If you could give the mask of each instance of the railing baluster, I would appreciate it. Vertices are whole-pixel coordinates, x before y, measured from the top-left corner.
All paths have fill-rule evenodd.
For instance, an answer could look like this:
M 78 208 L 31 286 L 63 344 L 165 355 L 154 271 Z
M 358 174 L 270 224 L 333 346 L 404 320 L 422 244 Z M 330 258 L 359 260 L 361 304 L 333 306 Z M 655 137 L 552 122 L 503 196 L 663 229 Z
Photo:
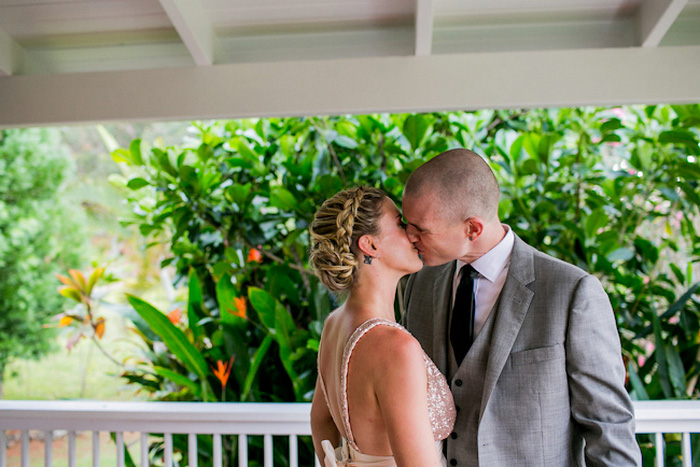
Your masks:
M 296 435 L 292 434 L 289 438 L 290 454 L 290 467 L 298 467 L 298 441 Z
M 220 433 L 213 433 L 213 463 L 214 467 L 222 467 L 222 438 Z
M 44 431 L 44 467 L 52 467 L 52 454 L 53 436 L 53 432 L 49 430 Z
M 22 467 L 29 467 L 29 434 L 28 430 L 22 430 L 21 435 L 21 463 Z
M 6 459 L 7 441 L 5 431 L 4 429 L 0 429 L 0 467 L 6 467 Z
M 117 460 L 117 467 L 125 467 L 124 443 L 123 436 L 123 432 L 119 431 L 115 433 L 116 440 Z
M 264 434 L 264 467 L 273 467 L 273 439 L 271 434 Z
M 164 467 L 173 467 L 173 442 L 171 433 L 164 433 Z
M 68 467 L 76 467 L 76 431 L 68 431 Z
M 92 463 L 93 467 L 100 467 L 100 431 L 92 431 Z
M 197 467 L 198 458 L 197 453 L 197 435 L 194 433 L 188 433 L 188 455 L 189 467 Z
M 239 467 L 248 467 L 248 451 L 247 434 L 242 434 L 238 436 L 239 458 Z
M 663 433 L 657 432 L 655 435 L 655 446 L 656 450 L 655 465 L 657 467 L 664 467 L 664 442 Z
M 149 453 L 148 438 L 148 434 L 144 432 L 141 432 L 140 435 L 141 459 L 141 467 L 149 467 L 149 459 L 148 455 Z
M 692 457 L 691 440 L 690 433 L 686 432 L 682 434 L 682 467 L 692 467 Z

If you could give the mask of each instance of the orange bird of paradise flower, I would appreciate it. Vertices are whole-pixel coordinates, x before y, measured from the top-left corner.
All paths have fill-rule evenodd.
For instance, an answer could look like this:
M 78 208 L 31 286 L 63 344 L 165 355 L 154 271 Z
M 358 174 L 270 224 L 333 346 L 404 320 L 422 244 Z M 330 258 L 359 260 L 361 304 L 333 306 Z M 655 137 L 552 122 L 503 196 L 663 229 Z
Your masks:
M 225 398 L 225 388 L 229 378 L 232 368 L 235 357 L 235 355 L 229 359 L 228 365 L 221 360 L 217 360 L 217 368 L 211 367 L 212 370 L 217 379 L 221 382 L 222 390 L 222 402 Z
M 234 309 L 226 308 L 227 312 L 244 319 L 246 318 L 247 306 L 246 301 L 244 297 L 234 297 Z
M 258 249 L 252 248 L 249 252 L 247 259 L 248 262 L 256 262 L 261 263 L 262 261 L 262 257 L 261 253 Z

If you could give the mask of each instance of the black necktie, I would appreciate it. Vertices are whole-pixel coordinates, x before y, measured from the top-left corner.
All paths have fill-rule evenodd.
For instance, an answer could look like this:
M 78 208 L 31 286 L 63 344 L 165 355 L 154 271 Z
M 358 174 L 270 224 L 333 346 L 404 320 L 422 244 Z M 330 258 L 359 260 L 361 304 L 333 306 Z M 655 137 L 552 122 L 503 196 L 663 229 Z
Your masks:
M 456 360 L 459 366 L 472 344 L 474 331 L 475 298 L 474 291 L 474 279 L 478 273 L 469 263 L 462 268 L 460 281 L 456 293 L 452 314 L 450 330 L 450 339 Z

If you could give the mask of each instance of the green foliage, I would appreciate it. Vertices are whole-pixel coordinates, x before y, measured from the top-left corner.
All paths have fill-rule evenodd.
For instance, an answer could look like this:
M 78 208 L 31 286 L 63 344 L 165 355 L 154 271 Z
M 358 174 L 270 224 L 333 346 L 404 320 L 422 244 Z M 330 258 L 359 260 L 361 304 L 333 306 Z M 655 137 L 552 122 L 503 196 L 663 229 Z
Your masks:
M 696 293 L 700 242 L 696 232 L 700 202 L 698 152 L 700 105 L 503 111 L 250 120 L 197 124 L 191 144 L 182 148 L 148 147 L 138 140 L 112 154 L 123 165 L 125 177 L 114 181 L 123 187 L 134 214 L 130 220 L 152 244 L 168 244 L 172 255 L 161 263 L 177 270 L 176 282 L 190 285 L 185 317 L 167 321 L 143 301 L 130 300 L 142 318 L 136 325 L 150 351 L 124 377 L 165 400 L 309 401 L 315 382 L 315 361 L 323 318 L 337 303 L 307 270 L 308 226 L 319 203 L 342 188 L 363 184 L 380 187 L 399 203 L 407 176 L 424 161 L 452 147 L 469 147 L 488 158 L 502 187 L 501 218 L 530 244 L 593 273 L 603 281 L 615 309 L 629 375 L 629 388 L 634 398 L 698 398 L 700 311 Z M 236 357 L 220 396 L 215 373 L 202 374 L 202 360 L 210 367 Z
M 0 132 L 0 310 L 0 380 L 5 365 L 14 358 L 39 357 L 49 349 L 51 332 L 41 327 L 62 307 L 62 299 L 56 292 L 57 281 L 53 274 L 60 272 L 68 264 L 80 264 L 78 245 L 79 229 L 72 216 L 65 216 L 66 209 L 61 199 L 62 185 L 71 168 L 56 131 L 46 130 L 7 130 Z

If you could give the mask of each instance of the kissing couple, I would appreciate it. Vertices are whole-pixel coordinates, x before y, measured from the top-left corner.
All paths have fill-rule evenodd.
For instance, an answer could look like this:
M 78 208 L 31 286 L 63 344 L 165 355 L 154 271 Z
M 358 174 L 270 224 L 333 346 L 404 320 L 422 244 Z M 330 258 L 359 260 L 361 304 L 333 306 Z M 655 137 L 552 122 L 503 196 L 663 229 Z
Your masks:
M 323 467 L 344 466 L 406 467 L 451 466 L 641 466 L 641 454 L 635 439 L 634 410 L 624 386 L 625 373 L 615 318 L 608 297 L 597 279 L 581 269 L 551 257 L 522 241 L 498 216 L 500 189 L 491 168 L 478 154 L 465 149 L 454 149 L 434 157 L 410 174 L 402 199 L 403 215 L 382 190 L 362 186 L 338 193 L 324 202 L 311 224 L 310 264 L 323 284 L 346 297 L 342 305 L 330 314 L 324 324 L 318 356 L 318 376 L 311 412 L 311 427 L 316 453 Z M 403 296 L 405 311 L 400 324 L 395 321 L 394 304 L 398 282 L 408 275 Z

